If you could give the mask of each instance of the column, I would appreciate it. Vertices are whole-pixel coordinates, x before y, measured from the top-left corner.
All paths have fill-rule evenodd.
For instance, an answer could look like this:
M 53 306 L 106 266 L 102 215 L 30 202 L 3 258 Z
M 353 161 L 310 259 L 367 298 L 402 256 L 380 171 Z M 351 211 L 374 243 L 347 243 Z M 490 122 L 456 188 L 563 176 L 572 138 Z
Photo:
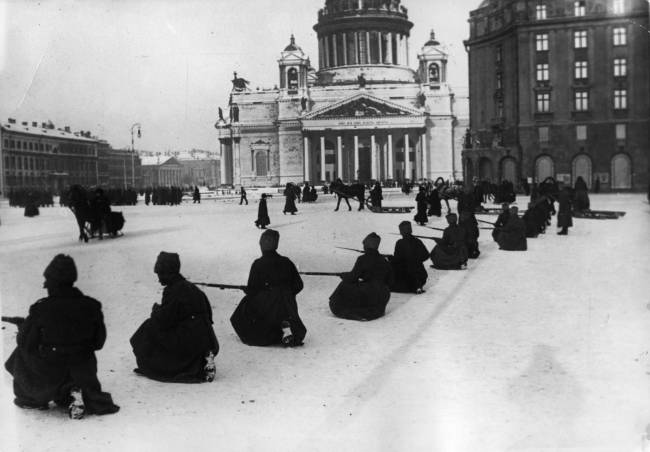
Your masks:
M 310 181 L 309 170 L 309 139 L 306 135 L 303 140 L 304 142 L 304 181 Z
M 371 136 L 371 150 L 370 148 L 371 156 L 371 179 L 375 179 L 374 180 L 378 179 L 377 176 L 377 168 L 376 147 L 375 136 L 373 133 Z
M 239 185 L 241 182 L 241 171 L 240 148 L 240 138 L 236 138 L 234 146 L 235 151 L 234 162 L 234 167 L 235 169 L 233 177 L 233 185 L 236 180 Z
M 321 181 L 325 181 L 326 177 L 325 176 L 325 138 L 323 134 L 320 138 L 320 170 L 321 168 L 320 175 L 320 179 Z
M 404 178 L 407 179 L 411 179 L 411 172 L 410 161 L 409 156 L 410 152 L 409 137 L 407 132 L 404 136 L 404 162 L 405 174 Z
M 359 140 L 357 135 L 355 135 L 354 138 L 354 174 L 352 178 L 350 179 L 354 180 L 358 179 L 359 163 Z
M 383 180 L 385 180 L 389 178 L 388 174 L 388 147 L 387 142 L 384 142 L 382 146 L 383 170 Z
M 387 138 L 388 142 L 388 155 L 387 159 L 388 165 L 388 170 L 387 177 L 388 179 L 392 179 L 394 178 L 393 173 L 394 175 L 393 166 L 393 153 L 392 134 L 388 134 Z
M 341 64 L 338 62 L 337 45 L 337 35 L 338 34 L 334 33 L 330 36 L 332 36 L 332 43 L 331 43 L 333 52 L 333 56 L 334 60 L 333 64 L 334 66 L 338 66 Z
M 343 175 L 342 142 L 342 138 L 339 134 L 339 136 L 337 136 L 337 177 L 343 179 Z
M 325 36 L 324 39 L 324 48 L 325 52 L 324 57 L 325 63 L 325 67 L 330 67 L 329 54 L 329 36 Z
M 343 62 L 342 60 L 343 65 L 348 65 L 347 44 L 347 33 L 343 32 L 345 33 L 342 33 L 342 40 L 343 56 L 342 55 Z
M 323 68 L 324 66 L 324 52 L 323 37 L 319 38 L 318 42 L 319 50 L 318 48 L 319 54 L 319 68 Z
M 391 32 L 388 32 L 386 36 L 387 48 L 386 55 L 386 59 L 388 64 L 393 64 L 392 47 L 392 36 L 393 36 Z
M 426 135 L 427 134 L 423 133 L 420 136 L 420 147 L 422 155 L 422 161 L 421 178 L 423 179 L 427 179 L 428 177 L 427 161 L 426 140 Z
M 408 37 L 409 36 L 405 35 L 405 44 L 406 60 L 406 64 L 408 67 L 409 63 L 409 42 Z
M 371 58 L 370 39 L 370 32 L 366 30 L 366 64 L 370 64 L 371 62 Z
M 381 31 L 377 31 L 378 37 L 378 59 L 380 64 L 384 63 L 382 45 L 384 41 L 384 36 Z
M 355 64 L 360 64 L 359 44 L 359 41 L 358 32 L 352 32 L 354 33 L 355 49 Z
M 220 153 L 221 157 L 220 164 L 220 173 L 221 183 L 222 185 L 226 183 L 226 158 L 224 148 L 225 148 L 223 143 L 220 139 Z

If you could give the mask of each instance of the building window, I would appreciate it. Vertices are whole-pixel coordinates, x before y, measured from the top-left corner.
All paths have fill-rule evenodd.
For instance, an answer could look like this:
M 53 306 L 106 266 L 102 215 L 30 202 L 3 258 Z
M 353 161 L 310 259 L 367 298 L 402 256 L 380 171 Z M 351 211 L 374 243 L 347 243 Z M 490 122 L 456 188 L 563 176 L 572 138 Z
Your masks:
M 499 45 L 496 47 L 495 54 L 495 60 L 497 64 L 501 64 L 502 62 L 503 54 L 503 50 L 501 45 Z
M 624 12 L 624 0 L 613 0 L 613 13 L 616 14 L 623 14 Z
M 537 93 L 536 96 L 536 106 L 537 112 L 543 113 L 551 111 L 550 110 L 550 93 Z
M 574 14 L 576 17 L 580 17 L 585 16 L 586 11 L 585 10 L 585 0 L 580 0 L 578 1 L 574 1 Z
M 536 51 L 548 51 L 548 34 L 546 33 L 542 33 L 540 34 L 536 34 Z
M 575 31 L 574 34 L 574 48 L 576 49 L 587 48 L 587 31 L 585 30 L 581 30 L 579 31 Z
M 496 107 L 496 111 L 498 119 L 499 118 L 503 118 L 504 116 L 504 105 L 503 100 L 499 99 L 497 102 Z
M 542 143 L 547 143 L 549 140 L 549 128 L 547 127 L 540 127 L 538 128 L 538 132 L 539 142 Z
M 627 109 L 627 90 L 623 89 L 624 90 L 614 90 L 614 108 L 618 110 L 619 109 Z
M 536 81 L 539 82 L 547 82 L 549 79 L 549 67 L 548 63 L 542 63 L 536 65 Z
M 581 91 L 583 90 L 574 92 L 574 106 L 576 111 L 587 111 L 589 108 L 588 95 L 588 91 Z
M 622 46 L 626 45 L 626 29 L 623 27 L 618 27 L 613 29 L 613 45 L 616 46 Z
M 547 8 L 545 4 L 540 4 L 536 5 L 536 19 L 539 20 L 543 20 L 547 18 Z
M 497 72 L 496 75 L 496 88 L 498 89 L 502 89 L 503 85 L 503 75 L 501 72 Z
M 576 80 L 586 80 L 588 77 L 588 70 L 587 61 L 575 61 L 574 66 L 574 76 Z
M 9 141 L 8 139 L 4 139 L 4 147 L 7 148 L 9 147 Z
M 620 59 L 614 59 L 614 77 L 626 77 L 627 73 L 626 68 L 626 61 L 625 57 Z
M 577 125 L 576 128 L 576 139 L 579 141 L 585 141 L 587 138 L 587 126 L 585 125 Z
M 626 124 L 616 124 L 615 129 L 615 133 L 617 141 L 618 140 L 625 140 L 626 138 Z

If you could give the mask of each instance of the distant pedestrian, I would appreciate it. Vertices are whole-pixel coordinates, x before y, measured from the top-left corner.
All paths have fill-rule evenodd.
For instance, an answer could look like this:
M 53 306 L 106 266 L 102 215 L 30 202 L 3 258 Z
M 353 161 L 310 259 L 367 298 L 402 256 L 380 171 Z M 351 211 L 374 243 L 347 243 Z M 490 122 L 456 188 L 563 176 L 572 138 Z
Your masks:
M 266 197 L 268 196 L 264 193 L 263 193 L 259 202 L 258 211 L 258 216 L 255 222 L 256 227 L 264 229 L 270 224 L 270 219 L 268 213 Z
M 283 210 L 283 214 L 290 213 L 294 216 L 297 211 L 297 208 L 295 203 L 296 195 L 296 191 L 291 183 L 287 183 L 286 187 L 284 191 L 285 201 L 285 205 Z
M 246 205 L 248 205 L 247 194 L 245 189 L 242 185 L 240 193 L 240 201 L 239 205 L 242 205 L 245 201 Z
M 193 203 L 200 203 L 201 201 L 201 197 L 200 192 L 198 186 L 195 186 L 195 187 L 193 195 Z

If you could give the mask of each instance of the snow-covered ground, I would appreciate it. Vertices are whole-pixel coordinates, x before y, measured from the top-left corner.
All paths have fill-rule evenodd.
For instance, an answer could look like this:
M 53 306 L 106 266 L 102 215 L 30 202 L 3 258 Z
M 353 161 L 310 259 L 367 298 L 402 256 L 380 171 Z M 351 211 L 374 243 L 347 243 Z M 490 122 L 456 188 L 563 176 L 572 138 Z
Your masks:
M 161 384 L 133 374 L 135 363 L 128 340 L 163 292 L 152 270 L 159 250 L 179 252 L 184 276 L 193 281 L 245 284 L 252 261 L 259 255 L 255 201 L 244 207 L 233 202 L 209 201 L 198 205 L 121 207 L 127 221 L 122 238 L 79 244 L 73 215 L 65 208 L 42 208 L 40 217 L 24 218 L 21 210 L 0 206 L 0 299 L 3 315 L 26 315 L 29 305 L 46 294 L 42 286 L 42 271 L 54 255 L 61 252 L 73 255 L 79 270 L 78 288 L 102 302 L 109 336 L 104 349 L 98 353 L 100 382 L 122 408 L 118 414 L 72 421 L 56 408 L 45 412 L 19 409 L 12 404 L 11 376 L 2 369 L 0 450 L 5 451 L 400 451 L 466 452 L 503 451 L 650 451 L 644 440 L 650 420 L 650 247 L 650 207 L 643 195 L 591 195 L 593 209 L 624 210 L 628 215 L 616 221 L 576 220 L 568 237 L 557 236 L 554 229 L 530 242 L 527 253 L 499 252 L 487 231 L 481 231 L 481 256 L 465 271 L 443 272 L 430 269 L 426 295 L 392 295 L 385 318 L 362 324 L 335 318 L 329 313 L 328 298 L 339 280 L 331 277 L 304 277 L 305 288 L 298 298 L 300 312 L 308 331 L 304 347 L 294 349 L 246 347 L 239 341 L 228 321 L 242 293 L 205 289 L 214 309 L 215 329 L 221 345 L 215 383 L 195 385 Z M 268 203 L 272 224 L 281 234 L 279 253 L 289 256 L 302 271 L 339 271 L 351 269 L 357 254 L 334 247 L 360 248 L 362 238 L 373 230 L 382 236 L 381 252 L 392 253 L 399 222 L 414 215 L 361 212 L 333 211 L 334 198 L 321 196 L 317 204 L 299 204 L 298 216 L 282 215 L 283 200 L 275 197 Z M 5 359 L 14 345 L 15 327 L 5 324 L 1 334 Z M 414 205 L 413 198 L 393 194 L 385 204 Z M 415 226 L 415 234 L 433 236 L 441 233 Z M 445 219 L 434 218 L 429 224 L 441 228 Z

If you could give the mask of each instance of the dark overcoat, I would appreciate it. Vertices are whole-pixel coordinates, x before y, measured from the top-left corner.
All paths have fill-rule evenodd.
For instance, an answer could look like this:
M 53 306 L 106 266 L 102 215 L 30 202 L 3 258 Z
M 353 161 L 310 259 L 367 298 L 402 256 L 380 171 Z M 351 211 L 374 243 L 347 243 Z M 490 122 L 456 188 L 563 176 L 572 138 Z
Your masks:
M 192 283 L 178 274 L 176 279 L 164 288 L 161 304 L 154 303 L 150 317 L 139 327 L 130 340 L 135 355 L 139 373 L 156 380 L 187 383 L 204 381 L 205 356 L 211 351 L 215 356 L 219 350 L 219 345 L 212 326 L 212 309 L 206 295 Z
M 480 231 L 478 226 L 478 222 L 473 212 L 466 218 L 461 217 L 459 224 L 461 227 L 465 229 L 465 243 L 469 258 L 475 259 L 479 257 L 480 253 L 478 240 L 480 235 Z
M 283 335 L 282 326 L 283 322 L 288 322 L 294 339 L 294 343 L 298 344 L 303 341 L 307 331 L 298 313 L 296 296 L 303 288 L 303 282 L 293 262 L 288 258 L 280 255 L 275 251 L 264 251 L 261 257 L 254 261 L 251 267 L 245 296 L 241 301 L 230 318 L 231 324 L 242 341 L 248 345 L 265 346 L 281 343 Z
M 270 220 L 267 207 L 267 202 L 265 198 L 261 198 L 259 202 L 258 211 L 258 216 L 256 222 L 255 221 L 256 226 L 263 228 L 270 224 Z
M 429 258 L 429 252 L 421 240 L 415 237 L 409 235 L 397 241 L 393 256 L 390 261 L 394 276 L 394 283 L 391 288 L 391 292 L 399 292 L 412 293 L 423 286 L 427 281 L 428 275 L 423 263 Z
M 442 239 L 436 240 L 436 244 L 431 253 L 431 259 L 434 267 L 443 270 L 451 270 L 458 269 L 467 262 L 468 256 L 466 245 L 466 231 L 461 225 L 450 225 L 444 230 Z
M 390 287 L 393 283 L 393 274 L 391 266 L 384 257 L 379 254 L 377 250 L 366 250 L 364 254 L 358 258 L 351 272 L 342 274 L 342 280 L 330 297 L 329 305 L 332 313 L 338 317 L 353 320 L 371 320 L 381 317 L 385 314 L 385 309 L 390 297 Z
M 287 188 L 284 192 L 285 200 L 285 205 L 283 211 L 285 213 L 293 213 L 297 212 L 297 208 L 295 203 L 296 195 L 295 191 L 291 188 Z
M 442 212 L 441 202 L 438 190 L 434 188 L 430 193 L 427 199 L 429 205 L 428 216 L 436 216 L 440 217 Z
M 498 216 L 496 221 L 494 224 L 494 228 L 492 231 L 492 236 L 495 242 L 498 242 L 498 238 L 501 227 L 502 228 L 507 224 L 510 214 L 509 210 L 504 212 L 501 212 Z
M 38 301 L 30 307 L 29 314 L 19 328 L 17 336 L 17 346 L 5 364 L 5 368 L 12 374 L 14 393 L 21 403 L 32 406 L 46 406 L 50 400 L 67 407 L 71 400 L 69 394 L 73 387 L 81 388 L 86 412 L 92 414 L 109 414 L 118 411 L 119 407 L 114 404 L 110 394 L 102 391 L 97 375 L 97 363 L 94 351 L 102 349 L 106 338 L 106 333 L 101 306 L 97 300 L 86 296 L 76 288 L 71 286 L 51 289 L 49 296 Z
M 500 249 L 508 251 L 523 251 L 527 250 L 526 227 L 524 220 L 515 215 L 511 215 L 508 220 L 505 226 L 500 229 L 499 233 L 498 242 Z
M 557 226 L 558 228 L 571 227 L 573 226 L 572 219 L 572 209 L 571 204 L 570 195 L 567 190 L 561 190 L 558 196 Z
M 414 218 L 414 222 L 421 224 L 428 222 L 427 207 L 427 197 L 425 191 L 420 191 L 416 197 L 417 208 L 417 212 Z

